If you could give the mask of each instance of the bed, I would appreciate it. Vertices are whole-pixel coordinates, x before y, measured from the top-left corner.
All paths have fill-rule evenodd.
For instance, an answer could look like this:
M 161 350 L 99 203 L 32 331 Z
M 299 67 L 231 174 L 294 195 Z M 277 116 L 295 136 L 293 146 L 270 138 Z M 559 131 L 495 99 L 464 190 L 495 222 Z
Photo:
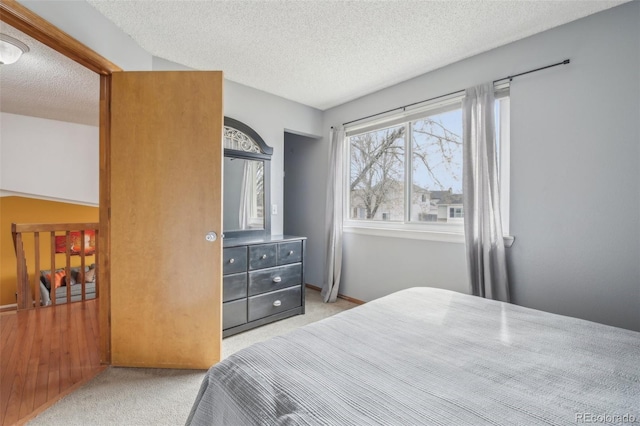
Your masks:
M 465 425 L 489 424 L 496 425 L 561 425 L 581 423 L 619 423 L 640 422 L 640 333 L 439 289 L 421 287 L 401 291 L 237 352 L 211 368 L 204 379 L 187 421 L 188 425 Z

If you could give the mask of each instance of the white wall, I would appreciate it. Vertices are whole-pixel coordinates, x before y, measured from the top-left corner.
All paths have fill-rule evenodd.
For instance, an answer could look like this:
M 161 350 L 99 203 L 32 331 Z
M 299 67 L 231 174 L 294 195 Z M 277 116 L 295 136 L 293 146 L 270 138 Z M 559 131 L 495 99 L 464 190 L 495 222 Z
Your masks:
M 640 118 L 640 3 L 633 2 L 588 17 L 454 64 L 329 110 L 324 113 L 324 129 L 371 114 L 570 58 L 571 64 L 514 79 L 511 90 L 511 231 L 517 240 L 508 253 L 513 301 L 518 304 L 632 329 L 640 330 Z M 400 288 L 420 285 L 467 291 L 466 263 L 462 244 L 409 240 L 348 234 L 344 241 L 345 261 L 341 292 L 355 298 L 370 300 Z M 300 202 L 313 204 L 316 215 L 308 218 L 307 230 L 324 222 L 324 199 L 313 194 L 324 194 L 327 169 L 327 139 L 315 156 L 322 164 L 311 170 L 314 186 L 308 190 L 309 198 Z M 313 283 L 322 277 L 318 275 L 307 277 Z
M 0 146 L 0 190 L 25 195 L 76 202 L 93 205 L 99 205 L 99 132 L 98 127 L 5 113 L 0 113 L 0 138 L 2 142 Z

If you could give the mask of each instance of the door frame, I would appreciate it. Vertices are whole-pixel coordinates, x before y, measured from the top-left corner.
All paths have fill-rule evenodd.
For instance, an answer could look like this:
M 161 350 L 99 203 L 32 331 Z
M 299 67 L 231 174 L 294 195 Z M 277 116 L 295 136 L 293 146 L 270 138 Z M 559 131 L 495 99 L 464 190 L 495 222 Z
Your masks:
M 10 25 L 92 71 L 100 75 L 99 126 L 99 234 L 98 238 L 99 250 L 97 275 L 100 283 L 99 298 L 100 360 L 102 364 L 111 364 L 111 334 L 110 313 L 111 309 L 110 288 L 110 180 L 111 173 L 110 136 L 110 113 L 111 79 L 112 73 L 122 71 L 122 69 L 19 3 L 15 0 L 0 0 L 0 20 Z

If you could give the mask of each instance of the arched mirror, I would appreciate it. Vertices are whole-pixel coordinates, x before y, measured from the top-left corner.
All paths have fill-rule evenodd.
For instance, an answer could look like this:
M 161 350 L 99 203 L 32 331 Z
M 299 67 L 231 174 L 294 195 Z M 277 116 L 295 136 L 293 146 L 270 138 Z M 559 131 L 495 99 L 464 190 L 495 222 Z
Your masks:
M 225 237 L 270 235 L 270 159 L 273 151 L 255 131 L 240 121 L 225 116 L 224 121 L 224 142 L 223 225 Z

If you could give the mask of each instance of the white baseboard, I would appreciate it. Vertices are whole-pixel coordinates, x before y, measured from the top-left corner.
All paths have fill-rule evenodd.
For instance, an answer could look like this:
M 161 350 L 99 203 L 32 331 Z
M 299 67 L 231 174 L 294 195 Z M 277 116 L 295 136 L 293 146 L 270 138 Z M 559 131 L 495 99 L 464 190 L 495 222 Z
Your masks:
M 6 305 L 0 305 L 0 312 L 16 310 L 17 308 L 17 304 L 10 304 Z

